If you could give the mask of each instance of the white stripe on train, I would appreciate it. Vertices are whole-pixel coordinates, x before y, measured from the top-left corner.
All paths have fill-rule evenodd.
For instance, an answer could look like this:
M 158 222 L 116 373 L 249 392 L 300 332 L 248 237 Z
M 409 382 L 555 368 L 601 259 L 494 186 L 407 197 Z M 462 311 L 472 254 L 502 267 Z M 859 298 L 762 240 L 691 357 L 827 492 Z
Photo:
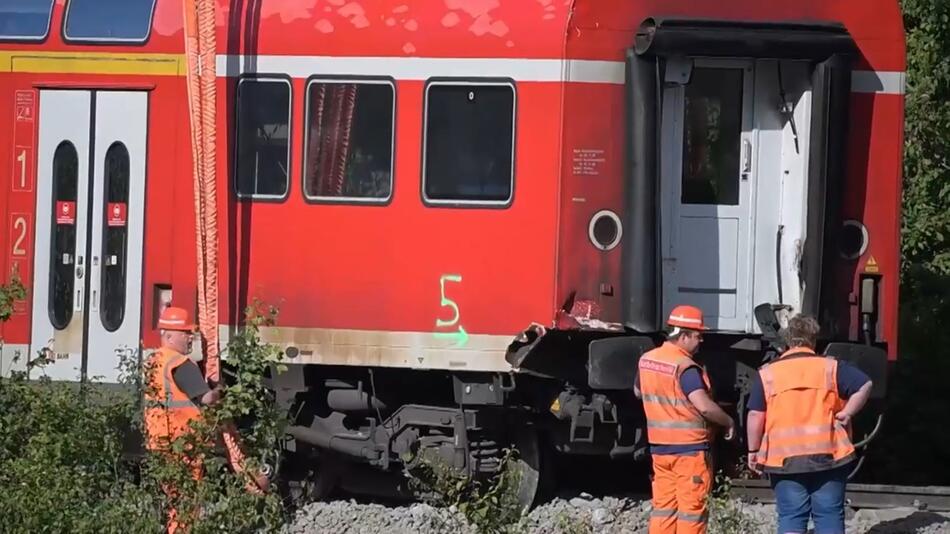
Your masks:
M 273 55 L 218 55 L 216 65 L 218 73 L 233 76 L 256 73 L 289 75 L 294 78 L 306 78 L 314 74 L 340 76 L 384 76 L 396 79 L 421 81 L 436 77 L 507 78 L 522 82 L 568 82 L 618 85 L 625 83 L 625 63 L 616 61 L 500 58 L 435 58 L 413 57 L 352 57 Z M 852 78 L 852 91 L 858 93 L 905 94 L 905 73 L 889 71 L 854 71 Z

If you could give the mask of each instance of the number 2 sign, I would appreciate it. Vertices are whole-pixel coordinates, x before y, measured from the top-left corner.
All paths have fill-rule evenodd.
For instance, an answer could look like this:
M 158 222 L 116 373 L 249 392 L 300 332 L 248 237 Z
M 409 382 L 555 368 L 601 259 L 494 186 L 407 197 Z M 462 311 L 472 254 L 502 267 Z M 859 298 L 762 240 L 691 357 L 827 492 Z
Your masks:
M 27 247 L 29 242 L 30 218 L 30 214 L 24 213 L 13 213 L 11 217 L 11 238 L 9 242 L 12 244 L 11 254 L 14 258 L 27 256 Z

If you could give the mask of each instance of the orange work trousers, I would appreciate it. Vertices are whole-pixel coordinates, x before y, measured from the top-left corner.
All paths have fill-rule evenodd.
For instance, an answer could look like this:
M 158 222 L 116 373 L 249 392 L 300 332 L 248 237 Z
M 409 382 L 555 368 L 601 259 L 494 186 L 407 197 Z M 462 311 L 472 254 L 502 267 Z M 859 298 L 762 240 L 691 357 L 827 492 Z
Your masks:
M 652 455 L 654 475 L 652 486 L 653 500 L 653 510 L 650 517 L 649 534 L 705 534 L 707 525 L 707 496 L 711 489 L 711 463 L 708 450 L 678 455 L 666 455 L 656 454 Z
M 179 498 L 177 487 L 170 484 L 162 484 L 162 489 L 170 501 L 170 504 L 167 511 L 166 524 L 168 534 L 187 533 L 190 529 L 190 525 L 195 518 L 187 518 L 183 521 L 179 518 L 179 514 L 173 503 Z M 200 481 L 203 476 L 203 470 L 200 459 L 190 459 L 186 457 L 178 457 L 177 460 L 182 462 L 189 466 L 193 480 Z

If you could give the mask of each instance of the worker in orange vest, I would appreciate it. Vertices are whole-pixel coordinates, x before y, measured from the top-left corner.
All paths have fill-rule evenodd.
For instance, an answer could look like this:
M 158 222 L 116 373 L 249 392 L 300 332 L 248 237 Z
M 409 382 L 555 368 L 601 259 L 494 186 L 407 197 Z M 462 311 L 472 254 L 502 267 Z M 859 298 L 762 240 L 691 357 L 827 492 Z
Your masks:
M 762 367 L 753 383 L 747 407 L 748 465 L 756 473 L 766 472 L 776 496 L 779 533 L 805 533 L 810 519 L 814 520 L 815 534 L 841 534 L 845 533 L 844 514 L 845 487 L 851 463 L 855 458 L 855 450 L 850 438 L 850 421 L 866 404 L 872 385 L 870 378 L 858 369 L 833 358 L 817 355 L 815 351 L 820 325 L 811 317 L 798 316 L 792 318 L 783 333 L 789 349 L 775 361 Z
M 210 388 L 204 378 L 198 365 L 188 357 L 192 350 L 196 328 L 189 320 L 187 310 L 175 307 L 168 307 L 162 313 L 158 322 L 161 339 L 161 348 L 152 354 L 148 362 L 149 376 L 147 397 L 150 402 L 146 410 L 145 420 L 148 437 L 148 448 L 155 451 L 166 450 L 172 441 L 182 436 L 187 431 L 190 422 L 199 418 L 201 406 L 207 406 L 216 403 L 221 397 L 221 387 Z
M 712 465 L 709 450 L 712 435 L 710 423 L 724 427 L 726 439 L 731 440 L 735 433 L 735 422 L 711 399 L 709 379 L 704 370 L 692 358 L 699 348 L 705 327 L 701 310 L 692 306 L 676 306 L 667 320 L 672 329 L 663 345 L 644 354 L 639 360 L 635 394 L 642 400 L 647 422 L 647 433 L 653 461 L 653 506 L 649 526 L 649 534 L 701 534 L 706 532 L 707 518 L 706 500 L 712 484 Z
M 151 355 L 147 364 L 148 374 L 146 397 L 148 402 L 145 415 L 145 425 L 148 449 L 156 453 L 170 454 L 171 443 L 189 432 L 189 424 L 200 417 L 201 406 L 210 406 L 221 399 L 221 387 L 210 388 L 196 363 L 188 357 L 192 350 L 196 328 L 190 321 L 186 309 L 168 306 L 161 314 L 158 323 L 161 339 L 161 348 Z M 185 462 L 189 465 L 192 475 L 197 481 L 201 476 L 200 459 L 184 456 L 173 460 Z M 174 506 L 169 508 L 167 528 L 169 533 L 174 533 L 181 527 Z M 164 491 L 172 499 L 175 495 L 175 489 L 167 486 Z
M 176 307 L 168 307 L 162 311 L 158 323 L 162 347 L 151 356 L 148 364 L 149 374 L 148 390 L 145 395 L 149 401 L 145 418 L 148 448 L 153 451 L 168 454 L 171 443 L 188 432 L 190 423 L 200 418 L 200 407 L 213 405 L 219 401 L 222 395 L 221 385 L 210 388 L 197 364 L 186 355 L 191 353 L 197 327 L 189 319 L 187 311 Z M 232 466 L 237 471 L 242 470 L 243 456 L 234 437 L 237 433 L 232 424 L 224 423 L 224 433 L 232 436 L 231 440 L 225 439 L 226 451 Z M 247 485 L 248 491 L 257 492 L 269 488 L 269 481 L 264 473 L 257 473 Z M 180 461 L 188 463 L 196 480 L 201 478 L 201 466 L 198 458 L 180 457 Z M 168 522 L 168 533 L 174 533 L 180 526 L 175 508 L 170 508 Z M 174 495 L 174 488 L 165 488 L 169 496 Z

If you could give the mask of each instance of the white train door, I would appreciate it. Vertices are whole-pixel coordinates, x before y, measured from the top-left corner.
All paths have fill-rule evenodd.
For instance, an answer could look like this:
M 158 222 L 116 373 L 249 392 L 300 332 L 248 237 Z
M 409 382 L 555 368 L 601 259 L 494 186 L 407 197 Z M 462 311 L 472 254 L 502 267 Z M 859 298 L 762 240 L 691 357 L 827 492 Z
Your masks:
M 752 164 L 753 146 L 753 62 L 738 60 L 696 61 L 678 71 L 674 62 L 668 67 L 663 93 L 661 144 L 661 231 L 664 317 L 676 304 L 690 304 L 702 308 L 708 326 L 716 330 L 745 331 L 750 321 L 751 262 L 754 168 Z
M 118 382 L 120 354 L 138 351 L 141 321 L 141 292 L 144 222 L 145 170 L 148 97 L 146 92 L 130 91 L 42 90 L 40 96 L 36 218 L 32 291 L 31 358 L 42 352 L 48 361 L 41 372 L 56 380 L 98 379 L 107 382 Z

